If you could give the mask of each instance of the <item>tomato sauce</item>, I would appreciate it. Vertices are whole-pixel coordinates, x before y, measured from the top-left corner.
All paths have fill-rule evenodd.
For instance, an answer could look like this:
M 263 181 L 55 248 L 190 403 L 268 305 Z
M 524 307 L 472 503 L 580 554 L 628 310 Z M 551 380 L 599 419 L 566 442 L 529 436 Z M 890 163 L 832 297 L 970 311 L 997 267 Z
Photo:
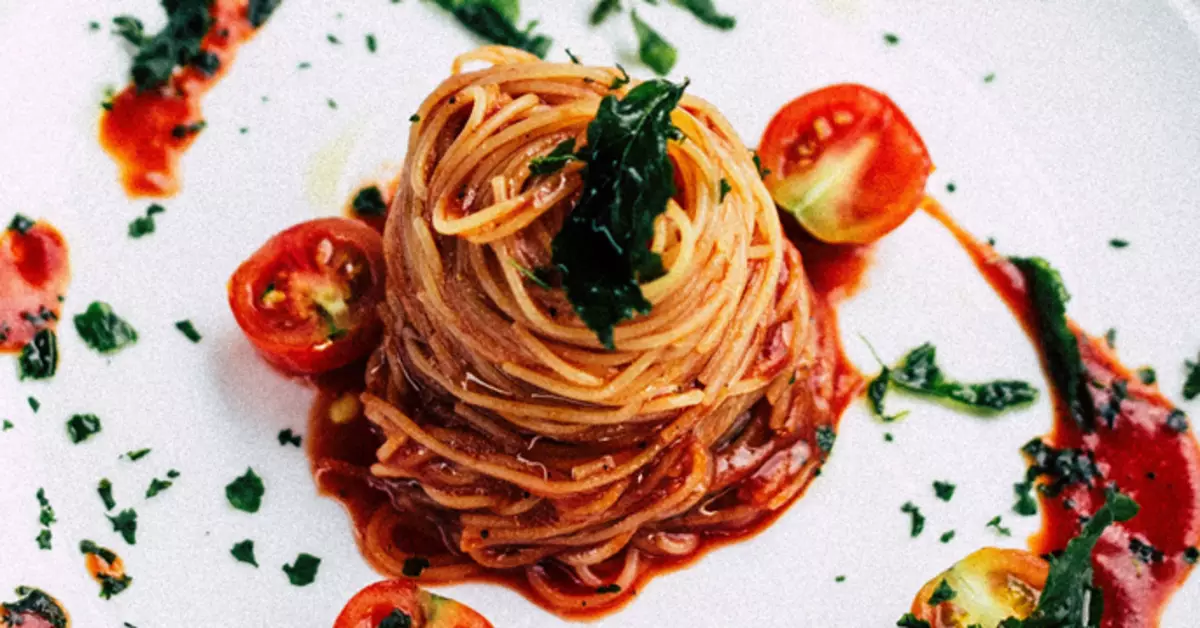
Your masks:
M 383 442 L 363 415 L 339 424 L 330 420 L 330 408 L 338 399 L 363 389 L 362 368 L 356 367 L 316 379 L 320 392 L 310 414 L 307 449 L 316 484 L 323 494 L 336 498 L 345 506 L 352 519 L 361 549 L 370 514 L 389 499 L 385 488 L 370 475 L 368 467 L 375 462 L 375 451 Z M 818 352 L 833 371 L 821 374 L 834 380 L 834 394 L 827 401 L 834 428 L 848 405 L 860 394 L 864 380 L 843 353 L 836 316 L 837 303 L 857 289 L 871 258 L 869 247 L 828 246 L 796 232 L 794 241 L 803 258 L 808 277 L 814 282 L 812 316 L 819 337 Z M 619 610 L 636 596 L 637 590 L 659 575 L 686 567 L 710 551 L 727 544 L 750 538 L 769 526 L 805 493 L 800 489 L 786 506 L 778 508 L 740 528 L 702 533 L 699 547 L 687 556 L 669 558 L 642 554 L 640 574 L 628 594 L 616 603 L 599 608 L 584 607 L 569 611 L 545 606 L 550 611 L 578 619 L 600 617 Z M 521 570 L 491 571 L 470 576 L 464 580 L 493 582 L 509 587 L 536 604 L 544 604 Z M 406 538 L 396 540 L 407 551 L 421 555 L 437 555 L 446 551 L 444 542 L 426 524 L 405 534 Z M 565 570 L 547 569 L 547 574 L 557 588 L 586 593 Z M 613 575 L 620 565 L 612 561 L 595 566 L 595 573 L 602 577 Z
M 1094 513 L 1105 502 L 1105 487 L 1112 483 L 1141 506 L 1139 514 L 1127 522 L 1114 524 L 1101 538 L 1093 554 L 1095 581 L 1104 592 L 1103 628 L 1129 628 L 1155 626 L 1171 595 L 1189 575 L 1192 565 L 1184 553 L 1200 541 L 1200 445 L 1173 405 L 1154 385 L 1145 385 L 1119 361 L 1104 341 L 1088 335 L 1073 325 L 1097 410 L 1110 406 L 1115 383 L 1124 381 L 1127 391 L 1111 423 L 1098 417 L 1094 431 L 1083 431 L 1060 398 L 1055 400 L 1054 428 L 1042 441 L 1055 448 L 1090 451 L 1102 477 L 1088 484 L 1071 484 L 1056 496 L 1041 495 L 1042 529 L 1030 540 L 1032 550 L 1044 554 L 1060 551 L 1081 529 L 1080 517 Z M 1021 272 L 990 247 L 976 241 L 932 201 L 924 208 L 952 232 L 988 281 L 1009 306 L 1036 344 L 1036 320 Z
M 23 217 L 17 217 L 9 227 L 0 233 L 0 352 L 18 352 L 43 328 L 54 329 L 60 317 L 63 299 L 70 281 L 69 255 L 65 239 L 59 231 L 43 220 L 35 223 L 23 222 Z
M 99 135 L 101 145 L 118 164 L 121 182 L 128 195 L 135 197 L 168 197 L 177 193 L 181 185 L 179 170 L 180 158 L 203 128 L 204 120 L 201 109 L 201 99 L 222 77 L 231 65 L 238 50 L 256 31 L 247 18 L 248 0 L 214 0 L 211 6 L 212 26 L 202 42 L 201 49 L 219 59 L 219 67 L 211 74 L 191 65 L 176 70 L 170 80 L 161 88 L 141 91 L 131 83 L 113 98 L 101 117 Z

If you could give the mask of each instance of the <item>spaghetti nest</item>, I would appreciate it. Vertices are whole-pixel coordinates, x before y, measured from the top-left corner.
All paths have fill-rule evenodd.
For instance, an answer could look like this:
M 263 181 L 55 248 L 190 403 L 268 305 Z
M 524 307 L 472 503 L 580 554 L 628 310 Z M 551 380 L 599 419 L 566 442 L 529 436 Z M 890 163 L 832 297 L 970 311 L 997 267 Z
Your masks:
M 622 70 L 544 62 L 522 51 L 488 46 L 456 59 L 453 74 L 424 101 L 414 119 L 404 172 L 386 227 L 387 300 L 382 312 L 386 337 L 369 365 L 365 412 L 386 438 L 370 471 L 391 499 L 372 514 L 363 542 L 370 560 L 384 573 L 442 581 L 523 572 L 534 600 L 561 613 L 600 608 L 624 599 L 650 565 L 695 553 L 707 537 L 733 534 L 786 505 L 809 482 L 823 455 L 815 439 L 816 425 L 828 423 L 831 381 L 810 312 L 813 304 L 797 251 L 783 235 L 777 213 L 749 152 L 722 116 L 707 102 L 685 95 L 670 117 L 680 133 L 667 144 L 677 190 L 654 225 L 651 249 L 661 257 L 663 274 L 639 285 L 651 309 L 614 327 L 612 351 L 579 319 L 562 291 L 534 271 L 550 267 L 552 241 L 581 193 L 588 165 L 574 160 L 547 174 L 531 174 L 530 164 L 570 139 L 582 146 L 603 98 L 628 94 Z

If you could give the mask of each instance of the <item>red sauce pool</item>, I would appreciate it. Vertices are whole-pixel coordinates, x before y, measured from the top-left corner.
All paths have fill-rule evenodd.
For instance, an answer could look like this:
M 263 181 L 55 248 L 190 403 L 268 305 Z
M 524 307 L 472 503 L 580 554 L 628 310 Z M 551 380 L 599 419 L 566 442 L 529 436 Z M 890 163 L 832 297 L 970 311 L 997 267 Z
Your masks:
M 136 197 L 170 197 L 180 190 L 179 160 L 182 155 L 193 142 L 204 122 L 200 101 L 208 90 L 218 82 L 231 65 L 239 47 L 256 32 L 247 18 L 248 0 L 214 0 L 210 10 L 214 21 L 200 48 L 216 56 L 220 62 L 219 68 L 211 75 L 191 65 L 178 69 L 167 84 L 157 89 L 140 91 L 132 83 L 114 97 L 110 106 L 101 116 L 99 138 L 102 146 L 119 165 L 121 182 L 128 195 Z
M 1043 555 L 1062 550 L 1068 541 L 1080 532 L 1080 517 L 1094 513 L 1105 501 L 1105 485 L 1112 482 L 1140 505 L 1140 513 L 1128 522 L 1114 524 L 1101 538 L 1093 554 L 1096 583 L 1104 590 L 1103 628 L 1128 628 L 1156 626 L 1169 598 L 1188 576 L 1192 567 L 1184 558 L 1184 551 L 1200 542 L 1200 447 L 1191 431 L 1180 432 L 1166 424 L 1174 406 L 1153 386 L 1144 385 L 1130 370 L 1122 365 L 1104 341 L 1090 337 L 1072 324 L 1089 377 L 1094 383 L 1091 389 L 1097 409 L 1109 404 L 1113 382 L 1127 381 L 1127 394 L 1111 427 L 1098 417 L 1094 431 L 1083 432 L 1060 399 L 1056 399 L 1053 431 L 1042 440 L 1056 449 L 1081 449 L 1092 453 L 1103 478 L 1090 487 L 1079 483 L 1068 487 L 1055 497 L 1041 495 L 1042 529 L 1030 542 L 1032 550 Z M 995 290 L 1004 299 L 1036 344 L 1036 313 L 1031 310 L 1023 275 L 1007 260 L 960 228 L 936 203 L 930 202 L 925 209 L 951 231 Z M 1146 544 L 1161 554 L 1144 549 L 1139 559 L 1131 549 L 1131 544 Z
M 48 223 L 40 220 L 22 232 L 12 226 L 0 233 L 0 353 L 20 351 L 33 337 L 38 330 L 45 328 L 54 329 L 61 314 L 62 301 L 70 281 L 69 255 L 66 241 L 60 232 Z
M 362 389 L 362 368 L 355 368 L 317 381 L 320 392 L 310 414 L 307 449 L 316 483 L 322 493 L 337 499 L 345 506 L 353 521 L 356 537 L 361 547 L 370 514 L 388 499 L 385 491 L 372 486 L 367 469 L 375 460 L 375 450 L 382 442 L 363 416 L 338 426 L 328 419 L 330 405 L 342 395 Z M 829 401 L 835 428 L 845 409 L 861 392 L 863 379 L 844 355 L 838 331 L 836 304 L 857 289 L 870 260 L 870 250 L 862 247 L 833 247 L 803 236 L 793 240 L 801 252 L 809 278 L 822 277 L 814 288 L 813 321 L 820 338 L 820 352 L 832 367 L 835 393 Z M 741 529 L 704 534 L 696 551 L 682 558 L 643 556 L 641 564 L 646 565 L 630 591 L 617 603 L 599 608 L 582 608 L 567 612 L 546 607 L 549 611 L 577 619 L 591 619 L 615 612 L 636 597 L 637 590 L 657 576 L 686 567 L 712 550 L 753 536 L 770 525 L 804 494 L 801 489 L 789 503 Z M 508 572 L 493 571 L 468 577 L 466 581 L 485 581 L 504 585 L 520 593 L 535 604 L 543 604 L 521 570 Z M 415 553 L 436 554 L 446 551 L 440 539 L 415 533 L 405 540 L 405 548 Z M 557 574 L 549 573 L 556 585 L 569 586 L 565 572 L 560 580 Z M 595 571 L 604 576 L 603 563 Z

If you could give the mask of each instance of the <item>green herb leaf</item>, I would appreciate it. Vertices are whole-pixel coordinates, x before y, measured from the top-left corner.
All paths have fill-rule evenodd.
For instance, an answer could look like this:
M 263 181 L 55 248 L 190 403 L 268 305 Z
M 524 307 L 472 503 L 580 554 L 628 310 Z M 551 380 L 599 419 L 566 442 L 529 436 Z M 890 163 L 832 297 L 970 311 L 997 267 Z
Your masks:
M 177 67 L 195 65 L 209 72 L 215 71 L 215 56 L 201 51 L 201 44 L 212 23 L 209 7 L 210 0 L 175 0 L 162 3 L 167 13 L 167 22 L 163 29 L 151 37 L 145 36 L 140 21 L 129 16 L 121 16 L 113 20 L 117 34 L 127 40 L 137 48 L 131 70 L 131 77 L 138 90 L 143 91 L 157 88 L 167 82 Z
M 660 79 L 639 84 L 620 100 L 611 95 L 602 99 L 595 119 L 588 125 L 588 141 L 578 155 L 587 163 L 580 199 L 552 241 L 552 263 L 562 274 L 567 297 L 579 316 L 606 348 L 613 349 L 613 326 L 637 313 L 648 313 L 652 305 L 643 297 L 639 283 L 663 274 L 661 257 L 649 250 L 654 221 L 666 208 L 666 203 L 674 193 L 673 168 L 667 156 L 667 141 L 680 135 L 669 119 L 685 88 Z
M 610 90 L 617 90 L 631 83 L 632 80 L 625 69 L 621 64 L 618 63 L 614 65 L 622 75 L 618 77 L 615 77 L 609 87 Z
M 6 228 L 20 235 L 25 235 L 37 222 L 19 213 L 16 213 Z
M 1185 400 L 1192 400 L 1200 395 L 1200 357 L 1198 357 L 1196 363 L 1185 359 L 1185 368 L 1187 371 L 1185 382 L 1182 390 L 1182 394 Z
M 668 74 L 675 65 L 677 58 L 677 50 L 649 25 L 638 17 L 636 11 L 631 11 L 631 18 L 639 44 L 639 57 L 641 61 L 661 76 Z
M 1156 383 L 1157 379 L 1156 370 L 1151 367 L 1142 367 L 1137 369 L 1136 373 L 1140 381 L 1145 385 L 1152 385 Z
M 956 485 L 948 482 L 938 481 L 933 481 L 933 488 L 937 498 L 948 503 L 952 498 L 956 489 Z
M 829 425 L 819 425 L 815 431 L 815 437 L 816 443 L 819 449 L 827 454 L 832 450 L 836 437 L 836 433 L 833 427 Z
M 867 387 L 867 395 L 872 411 L 877 417 L 884 418 L 885 414 L 884 400 L 891 380 L 891 372 L 889 368 L 885 366 L 881 370 L 880 374 L 869 383 Z
M 727 195 L 732 189 L 732 188 L 727 179 L 723 177 L 720 181 L 719 194 L 719 203 L 723 203 Z
M 987 522 L 986 527 L 994 528 L 996 532 L 1002 536 L 1011 536 L 1011 530 L 1001 524 L 1002 520 L 1002 515 L 997 515 Z
M 0 426 L 0 431 L 8 431 L 14 428 L 14 424 L 9 420 L 4 418 L 3 423 L 1 428 Z
M 939 541 L 944 544 L 950 542 L 955 536 L 956 532 L 953 530 L 948 530 L 939 537 Z
M 103 502 L 106 510 L 110 510 L 115 507 L 116 503 L 112 493 L 112 484 L 110 480 L 105 478 L 99 481 L 97 490 L 99 495 Z
M 92 554 L 97 556 L 107 563 L 111 564 L 115 562 L 118 557 L 112 550 L 98 545 L 93 541 L 84 539 L 80 543 L 79 548 L 81 553 L 85 554 Z
M 512 266 L 528 280 L 544 290 L 551 290 L 551 285 L 543 275 L 548 274 L 545 272 L 539 272 L 530 269 L 510 258 L 509 261 Z
M 399 609 L 395 609 L 379 623 L 377 628 L 412 628 L 412 619 L 408 614 Z
M 1178 409 L 1173 409 L 1168 415 L 1165 420 L 1165 425 L 1170 429 L 1178 433 L 1182 433 L 1188 431 L 1188 422 L 1186 414 L 1182 411 Z
M 47 528 L 43 528 L 35 539 L 40 550 L 52 550 L 52 531 Z
M 86 440 L 95 434 L 101 431 L 101 424 L 99 419 L 95 414 L 77 414 L 72 416 L 68 421 L 66 425 L 68 434 L 73 444 L 77 444 Z
M 137 514 L 133 509 L 125 509 L 118 513 L 115 517 L 106 515 L 112 524 L 114 531 L 119 533 L 128 544 L 132 545 L 136 544 Z
M 278 433 L 277 438 L 280 445 L 286 445 L 290 444 L 296 447 L 300 447 L 302 440 L 301 435 L 295 434 L 291 428 L 286 428 Z
M 538 22 L 532 22 L 522 31 L 516 24 L 518 3 L 504 0 L 435 0 L 437 4 L 454 15 L 458 22 L 478 36 L 495 44 L 510 46 L 528 51 L 542 59 L 552 44 L 552 39 L 543 35 L 532 33 Z
M 528 165 L 531 175 L 548 175 L 560 170 L 569 162 L 578 159 L 574 153 L 575 147 L 575 138 L 569 138 L 559 143 L 549 154 L 532 159 Z
M 377 50 L 377 40 L 374 34 L 367 33 L 365 37 L 365 41 L 367 49 L 371 53 L 375 53 Z
M 900 39 L 898 35 L 889 32 L 884 34 L 883 37 L 884 41 L 887 45 L 892 46 L 898 45 Z
M 1115 249 L 1121 249 L 1125 248 L 1130 245 L 1127 240 L 1116 238 L 1109 240 L 1109 246 Z
M 48 526 L 57 521 L 54 511 L 45 495 L 44 488 L 39 488 L 35 495 L 40 507 L 39 516 L 39 523 L 43 526 Z
M 235 508 L 253 514 L 259 510 L 264 492 L 264 485 L 260 477 L 254 472 L 252 468 L 248 468 L 245 474 L 237 478 L 227 486 L 225 490 L 228 501 Z
M 602 23 L 609 17 L 623 10 L 619 0 L 598 0 L 589 17 L 589 25 L 596 26 Z
M 297 586 L 305 586 L 313 582 L 320 564 L 321 559 L 306 553 L 300 553 L 291 565 L 284 565 L 282 569 L 286 573 L 291 584 Z
M 139 460 L 147 455 L 151 452 L 151 448 L 145 448 L 137 450 L 131 451 L 126 453 L 121 456 L 131 461 L 135 461 Z
M 911 502 L 907 502 L 901 506 L 901 512 L 909 514 L 911 518 L 910 527 L 910 536 L 914 538 L 920 535 L 924 528 L 926 519 L 924 515 L 920 512 L 920 509 Z
M 259 566 L 254 555 L 254 540 L 247 539 L 234 544 L 231 550 L 231 554 L 237 561 L 250 564 L 257 568 Z
M 1037 391 L 1029 383 L 1013 380 L 999 380 L 983 383 L 965 384 L 946 379 L 936 362 L 936 349 L 931 343 L 925 343 L 905 356 L 900 365 L 892 369 L 890 375 L 891 381 L 909 391 L 958 403 L 979 411 L 990 413 L 998 413 L 1010 408 L 1026 404 L 1036 399 Z
M 929 606 L 936 606 L 944 602 L 952 600 L 956 597 L 957 593 L 948 583 L 944 578 L 934 590 L 928 600 Z
M 1014 483 L 1013 489 L 1017 499 L 1013 507 L 1013 511 L 1022 516 L 1031 516 L 1036 514 L 1038 510 L 1037 506 L 1037 502 L 1032 495 L 1033 482 L 1030 480 Z
M 136 330 L 128 323 L 115 314 L 107 303 L 97 301 L 91 303 L 85 312 L 74 317 L 74 324 L 79 335 L 92 349 L 104 354 L 116 352 L 137 341 L 138 336 Z
M 418 557 L 411 557 L 406 559 L 402 567 L 402 573 L 405 577 L 414 578 L 418 577 L 422 574 L 424 570 L 430 566 L 428 558 L 416 556 Z
M 57 336 L 52 329 L 44 328 L 37 331 L 31 340 L 25 344 L 18 360 L 19 380 L 32 379 L 38 380 L 50 378 L 55 374 L 58 362 Z
M 198 343 L 201 341 L 202 337 L 196 329 L 191 321 L 187 319 L 175 322 L 175 327 L 189 340 L 194 343 Z
M 40 618 L 52 628 L 67 628 L 69 620 L 66 613 L 51 596 L 40 590 L 35 588 L 20 586 L 15 591 L 20 598 L 17 602 L 6 602 L 0 605 L 4 609 L 6 618 L 15 618 L 32 615 Z M 5 622 L 10 625 L 20 625 L 13 623 Z
M 1045 477 L 1048 481 L 1041 486 L 1040 490 L 1047 495 L 1053 497 L 1059 495 L 1066 487 L 1081 484 L 1091 487 L 1094 481 L 1102 478 L 1100 470 L 1096 463 L 1092 452 L 1081 449 L 1057 449 L 1046 444 L 1040 439 L 1034 438 L 1022 447 L 1022 452 L 1030 458 L 1031 462 L 1026 474 L 1026 481 L 1031 482 L 1040 477 Z
M 148 499 L 153 497 L 172 486 L 173 482 L 169 480 L 164 480 L 157 478 L 152 478 L 151 482 L 144 496 Z
M 250 0 L 249 6 L 247 12 L 247 19 L 254 28 L 259 28 L 265 23 L 282 2 L 282 0 Z
M 371 185 L 358 190 L 352 202 L 352 208 L 356 215 L 365 216 L 382 216 L 386 215 L 388 208 L 381 191 L 377 186 Z
M 1078 425 L 1086 431 L 1094 430 L 1095 408 L 1087 384 L 1086 371 L 1081 358 L 1077 338 L 1068 325 L 1066 314 L 1066 305 L 1070 298 L 1060 275 L 1046 260 L 1039 258 L 1015 258 L 1008 258 L 1021 272 L 1025 279 L 1031 305 L 1035 314 L 1039 341 L 1051 380 Z
M 712 0 L 672 0 L 673 4 L 685 8 L 703 23 L 721 30 L 730 30 L 736 26 L 736 19 L 731 16 L 719 13 L 716 9 Z
M 896 626 L 903 628 L 931 628 L 930 624 L 927 621 L 919 619 L 911 613 L 906 613 L 896 622 Z
M 36 413 L 39 411 L 41 405 L 39 401 L 34 397 L 30 396 L 27 399 L 28 404 L 33 412 Z

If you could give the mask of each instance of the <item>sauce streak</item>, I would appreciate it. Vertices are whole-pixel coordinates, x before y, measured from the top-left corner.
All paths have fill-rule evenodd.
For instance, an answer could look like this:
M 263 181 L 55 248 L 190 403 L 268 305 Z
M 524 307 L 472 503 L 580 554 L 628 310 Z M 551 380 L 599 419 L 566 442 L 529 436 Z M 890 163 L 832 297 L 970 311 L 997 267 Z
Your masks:
M 334 402 L 363 389 L 362 366 L 357 366 L 315 380 L 320 391 L 310 414 L 307 449 L 318 490 L 341 501 L 351 516 L 360 548 L 369 560 L 377 558 L 364 544 L 372 513 L 390 498 L 385 485 L 372 477 L 368 469 L 376 461 L 375 450 L 383 443 L 366 418 L 361 416 L 340 424 L 329 420 Z M 836 317 L 837 304 L 857 289 L 871 257 L 868 247 L 831 246 L 800 235 L 797 227 L 788 233 L 802 255 L 807 275 L 813 282 L 812 320 L 819 338 L 816 363 L 810 378 L 827 382 L 833 391 L 824 410 L 835 429 L 846 407 L 860 394 L 864 380 L 843 353 Z M 623 608 L 650 579 L 687 566 L 716 548 L 752 537 L 770 525 L 804 494 L 805 487 L 820 472 L 818 467 L 784 505 L 743 524 L 701 533 L 699 545 L 693 552 L 676 558 L 643 553 L 639 565 L 640 573 L 629 591 L 618 602 L 598 608 L 581 607 L 568 612 L 546 606 L 547 610 L 577 619 L 603 616 Z M 446 551 L 435 522 L 427 522 L 396 537 L 395 543 L 401 550 L 420 555 L 435 555 Z M 499 571 L 489 569 L 454 581 L 488 581 L 510 587 L 537 605 L 543 601 L 521 570 Z M 578 594 L 592 593 L 565 571 L 551 567 L 544 572 L 558 590 Z M 615 575 L 623 561 L 610 560 L 594 567 L 593 572 L 602 579 Z M 762 468 L 763 484 L 786 481 Z M 372 565 L 384 574 L 397 572 L 395 565 Z M 745 482 L 745 490 L 758 490 L 758 482 Z
M 21 231 L 11 226 L 0 234 L 0 353 L 20 351 L 33 337 L 41 328 L 54 328 L 61 314 L 62 300 L 70 281 L 70 274 L 67 243 L 61 233 L 47 222 L 39 221 Z
M 248 0 L 214 0 L 211 6 L 212 26 L 202 42 L 201 49 L 216 56 L 220 62 L 219 68 L 211 74 L 191 65 L 176 70 L 168 83 L 160 88 L 141 91 L 132 83 L 114 97 L 101 118 L 99 137 L 102 146 L 119 165 L 121 182 L 128 195 L 135 197 L 170 197 L 180 190 L 179 160 L 205 124 L 201 110 L 201 99 L 222 77 L 234 60 L 238 48 L 256 32 L 247 18 Z
M 1105 486 L 1113 484 L 1140 504 L 1140 513 L 1128 522 L 1114 524 L 1099 541 L 1093 555 L 1096 583 L 1104 592 L 1103 628 L 1131 628 L 1157 625 L 1168 599 L 1189 575 L 1192 566 L 1184 557 L 1184 551 L 1200 541 L 1200 447 L 1192 433 L 1172 428 L 1166 419 L 1176 410 L 1154 385 L 1144 385 L 1122 364 L 1104 342 L 1088 335 L 1073 325 L 1097 409 L 1108 406 L 1114 382 L 1126 381 L 1128 391 L 1112 424 L 1098 419 L 1094 432 L 1084 432 L 1059 398 L 1055 400 L 1054 428 L 1042 441 L 1057 449 L 1080 449 L 1092 453 L 1103 478 L 1091 485 L 1073 484 L 1056 496 L 1041 495 L 1042 530 L 1030 540 L 1031 550 L 1043 554 L 1060 551 L 1081 530 L 1080 517 L 1094 513 L 1105 502 Z M 1032 310 L 1023 275 L 1011 263 L 962 229 L 932 200 L 924 208 L 953 234 L 982 274 L 1013 311 L 1036 344 L 1036 313 Z

